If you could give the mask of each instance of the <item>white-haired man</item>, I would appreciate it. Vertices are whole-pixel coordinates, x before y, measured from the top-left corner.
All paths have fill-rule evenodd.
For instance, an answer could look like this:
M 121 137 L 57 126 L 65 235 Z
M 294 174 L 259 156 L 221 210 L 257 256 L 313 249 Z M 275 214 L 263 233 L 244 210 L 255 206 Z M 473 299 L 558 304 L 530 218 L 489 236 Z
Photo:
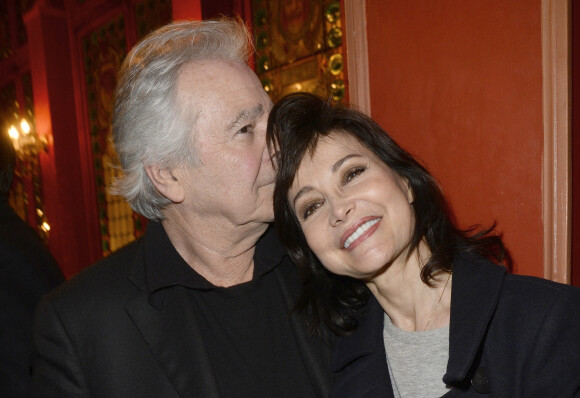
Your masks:
M 139 213 L 151 220 L 144 238 L 81 273 L 46 298 L 37 311 L 31 397 L 316 397 L 325 395 L 330 381 L 329 352 L 327 345 L 310 337 L 303 323 L 289 314 L 300 285 L 296 271 L 281 250 L 275 234 L 268 228 L 273 219 L 272 201 L 274 172 L 264 138 L 271 102 L 246 62 L 250 54 L 249 36 L 244 26 L 235 20 L 172 23 L 153 33 L 135 46 L 123 64 L 115 99 L 113 138 L 124 174 L 115 187 Z

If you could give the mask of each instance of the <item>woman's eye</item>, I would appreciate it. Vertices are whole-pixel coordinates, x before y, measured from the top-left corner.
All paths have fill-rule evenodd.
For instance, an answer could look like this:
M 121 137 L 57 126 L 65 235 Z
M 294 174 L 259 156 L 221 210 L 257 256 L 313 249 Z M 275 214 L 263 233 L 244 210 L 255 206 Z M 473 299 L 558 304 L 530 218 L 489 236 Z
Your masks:
M 345 174 L 343 180 L 344 185 L 361 174 L 366 170 L 366 167 L 356 167 L 349 169 Z
M 315 212 L 322 204 L 322 202 L 311 202 L 304 206 L 302 214 L 303 214 L 303 220 L 305 220 Z

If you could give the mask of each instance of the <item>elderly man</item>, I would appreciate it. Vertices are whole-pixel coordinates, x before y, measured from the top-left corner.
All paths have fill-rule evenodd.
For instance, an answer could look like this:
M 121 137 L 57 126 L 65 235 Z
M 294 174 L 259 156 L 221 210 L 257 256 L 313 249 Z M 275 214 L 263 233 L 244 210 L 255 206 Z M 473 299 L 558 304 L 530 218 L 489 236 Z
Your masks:
M 123 64 L 115 100 L 113 136 L 124 174 L 115 186 L 135 210 L 151 220 L 144 238 L 83 272 L 44 299 L 38 310 L 34 338 L 35 351 L 31 397 L 308 397 L 325 396 L 329 382 L 329 351 L 325 343 L 310 337 L 303 322 L 289 314 L 300 285 L 295 269 L 284 255 L 269 225 L 273 218 L 272 201 L 274 172 L 265 141 L 266 120 L 272 104 L 254 73 L 245 65 L 250 54 L 249 37 L 244 26 L 234 20 L 173 23 L 156 31 L 134 47 Z

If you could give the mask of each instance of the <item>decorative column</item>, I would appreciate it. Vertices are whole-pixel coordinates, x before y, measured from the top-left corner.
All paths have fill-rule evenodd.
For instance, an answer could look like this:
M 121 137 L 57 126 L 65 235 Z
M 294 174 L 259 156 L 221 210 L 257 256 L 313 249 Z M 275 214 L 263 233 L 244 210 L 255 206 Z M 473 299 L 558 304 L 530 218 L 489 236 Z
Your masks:
M 49 237 L 49 246 L 67 278 L 88 265 L 99 257 L 99 245 L 95 206 L 88 206 L 87 195 L 83 189 L 83 179 L 89 177 L 83 171 L 81 160 L 83 153 L 80 149 L 76 115 L 69 33 L 65 10 L 50 5 L 48 1 L 39 0 L 24 17 L 29 39 L 29 48 L 36 126 L 39 136 L 47 138 L 47 151 L 40 154 L 46 218 L 51 227 Z

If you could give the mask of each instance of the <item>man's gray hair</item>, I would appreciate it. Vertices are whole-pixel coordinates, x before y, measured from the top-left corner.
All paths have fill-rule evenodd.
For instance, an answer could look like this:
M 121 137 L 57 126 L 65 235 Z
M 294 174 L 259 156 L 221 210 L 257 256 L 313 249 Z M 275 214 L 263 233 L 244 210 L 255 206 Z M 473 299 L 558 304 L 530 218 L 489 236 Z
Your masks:
M 218 20 L 174 22 L 153 32 L 132 48 L 122 65 L 116 90 L 112 126 L 113 142 L 121 165 L 121 174 L 112 186 L 112 192 L 125 197 L 133 210 L 151 220 L 162 220 L 161 210 L 169 204 L 170 200 L 158 192 L 145 172 L 145 168 L 150 165 L 158 165 L 162 168 L 170 169 L 182 165 L 193 165 L 196 160 L 194 141 L 190 135 L 196 112 L 188 111 L 177 100 L 177 86 L 179 70 L 191 61 L 211 59 L 224 59 L 247 63 L 253 51 L 251 37 L 246 26 L 240 20 L 222 19 Z

